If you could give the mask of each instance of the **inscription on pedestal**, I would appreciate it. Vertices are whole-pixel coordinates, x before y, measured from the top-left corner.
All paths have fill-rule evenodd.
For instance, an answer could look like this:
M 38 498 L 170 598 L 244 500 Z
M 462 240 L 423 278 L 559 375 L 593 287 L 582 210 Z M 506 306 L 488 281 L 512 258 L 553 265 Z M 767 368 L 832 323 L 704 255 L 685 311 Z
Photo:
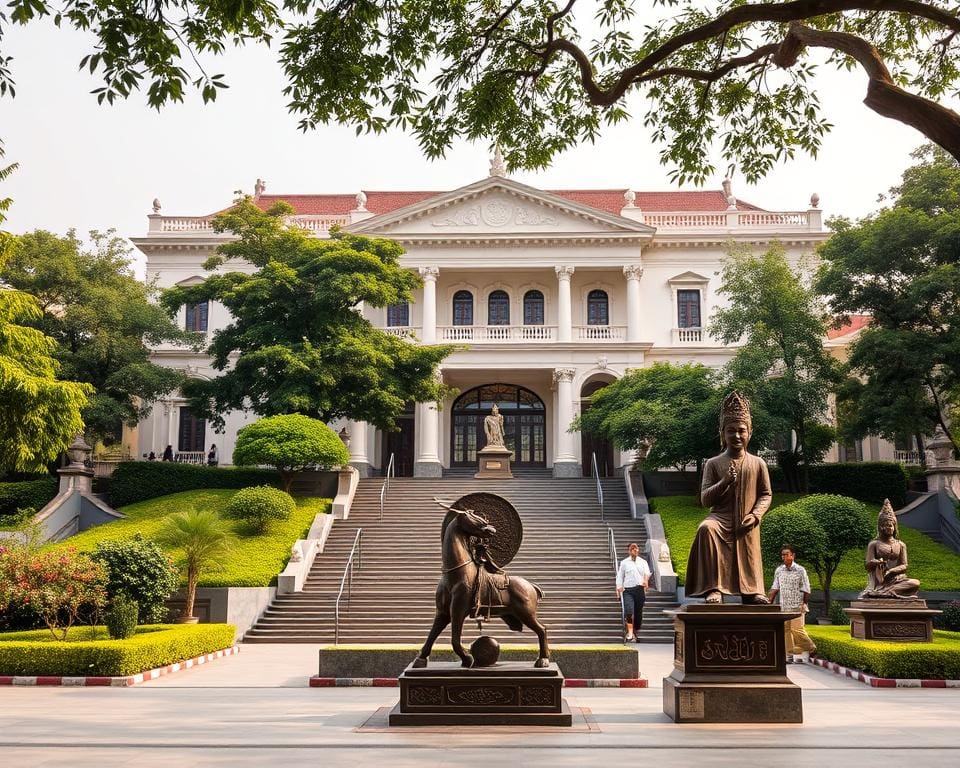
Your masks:
M 442 699 L 441 687 L 409 686 L 407 697 L 410 704 L 417 705 L 437 705 L 441 703 Z
M 696 690 L 686 690 L 682 689 L 678 691 L 679 703 L 679 714 L 681 718 L 687 718 L 700 719 L 704 717 L 704 695 L 702 691 Z
M 550 706 L 555 704 L 554 691 L 549 687 L 544 686 L 542 687 L 529 687 L 521 689 L 521 706 Z
M 679 669 L 683 669 L 684 655 L 684 634 L 682 630 L 677 630 L 675 633 L 674 643 L 675 657 L 675 666 Z
M 499 461 L 485 461 L 485 468 L 489 470 L 498 470 L 502 468 L 502 463 Z
M 776 667 L 775 639 L 777 634 L 773 631 L 760 629 L 754 630 L 728 631 L 708 629 L 696 629 L 695 637 L 696 667 L 703 669 L 771 669 Z
M 875 620 L 872 625 L 873 635 L 879 638 L 926 638 L 926 624 L 923 622 L 888 622 Z
M 454 705 L 462 705 L 487 706 L 496 705 L 500 706 L 516 704 L 516 689 L 512 687 L 498 686 L 450 686 L 446 688 L 447 703 Z

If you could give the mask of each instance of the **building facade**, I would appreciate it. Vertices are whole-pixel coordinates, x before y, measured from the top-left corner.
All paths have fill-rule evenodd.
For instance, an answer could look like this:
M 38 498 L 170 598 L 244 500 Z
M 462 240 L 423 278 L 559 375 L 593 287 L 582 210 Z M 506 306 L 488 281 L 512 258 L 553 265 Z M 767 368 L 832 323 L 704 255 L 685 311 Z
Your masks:
M 449 469 L 476 467 L 476 451 L 483 447 L 482 422 L 495 402 L 504 416 L 507 444 L 514 452 L 514 467 L 549 469 L 557 478 L 591 474 L 594 466 L 605 476 L 634 457 L 567 428 L 597 390 L 630 371 L 659 361 L 723 366 L 736 350 L 716 343 L 704 330 L 708 319 L 723 300 L 717 293 L 722 261 L 732 244 L 761 250 L 778 241 L 796 264 L 827 237 L 815 195 L 808 210 L 775 213 L 734 199 L 727 181 L 722 190 L 660 193 L 625 190 L 542 190 L 508 179 L 496 159 L 488 178 L 448 192 L 363 192 L 353 195 L 267 195 L 259 179 L 254 199 L 263 209 L 282 199 L 295 208 L 294 222 L 323 238 L 334 223 L 354 233 L 396 239 L 406 248 L 402 264 L 422 276 L 423 286 L 410 305 L 360 309 L 371 322 L 415 343 L 456 343 L 459 349 L 444 361 L 440 375 L 458 393 L 447 402 L 412 404 L 397 433 L 384 433 L 360 422 L 347 424 L 352 462 L 363 472 L 385 469 L 392 455 L 397 475 L 436 476 Z M 156 202 L 147 236 L 132 239 L 147 258 L 147 274 L 162 286 L 187 285 L 206 279 L 201 265 L 223 240 L 210 226 L 210 216 L 165 216 Z M 138 454 L 161 454 L 168 444 L 182 461 L 199 461 L 215 443 L 222 463 L 229 463 L 237 430 L 257 417 L 249 413 L 229 414 L 224 432 L 216 435 L 175 396 L 161 401 L 137 430 Z M 174 345 L 154 348 L 154 360 L 199 377 L 215 376 L 208 357 Z M 224 307 L 215 304 L 183 308 L 180 320 L 186 328 L 208 333 L 230 321 Z

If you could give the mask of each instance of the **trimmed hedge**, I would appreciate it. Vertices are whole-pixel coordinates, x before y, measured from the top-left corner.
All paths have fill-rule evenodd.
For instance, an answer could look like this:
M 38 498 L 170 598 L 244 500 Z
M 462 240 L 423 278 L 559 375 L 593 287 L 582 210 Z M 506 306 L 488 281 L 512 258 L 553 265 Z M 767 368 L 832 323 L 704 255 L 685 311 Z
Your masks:
M 960 679 L 960 633 L 935 630 L 933 643 L 902 643 L 858 640 L 851 637 L 849 628 L 844 626 L 807 625 L 806 629 L 817 645 L 817 655 L 825 659 L 884 678 L 919 679 Z
M 889 499 L 895 510 L 905 505 L 909 476 L 907 470 L 903 465 L 893 462 L 862 462 L 858 463 L 824 464 L 811 467 L 809 471 L 811 493 L 827 493 L 848 496 L 864 501 L 881 504 L 885 499 Z
M 138 627 L 135 636 L 124 640 L 108 640 L 105 627 L 82 627 L 74 629 L 69 641 L 55 641 L 47 630 L 0 634 L 0 675 L 120 676 L 131 675 L 226 648 L 234 644 L 236 627 L 226 624 L 181 625 L 151 625 Z
M 111 478 L 110 501 L 114 508 L 183 491 L 215 488 L 236 489 L 261 485 L 276 485 L 280 482 L 276 470 L 243 468 L 224 468 L 166 462 L 131 461 L 118 463 Z
M 13 518 L 19 509 L 32 508 L 37 511 L 43 508 L 56 495 L 58 487 L 58 478 L 50 476 L 46 476 L 33 480 L 25 481 L 0 483 L 0 519 L 7 517 Z

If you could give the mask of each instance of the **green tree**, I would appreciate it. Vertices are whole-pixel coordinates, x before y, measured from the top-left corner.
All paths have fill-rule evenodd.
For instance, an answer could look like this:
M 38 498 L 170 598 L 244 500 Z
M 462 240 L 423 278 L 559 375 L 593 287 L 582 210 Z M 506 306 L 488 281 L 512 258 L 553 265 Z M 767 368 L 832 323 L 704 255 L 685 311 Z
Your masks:
M 138 606 L 139 623 L 161 623 L 166 615 L 165 601 L 179 587 L 179 575 L 171 560 L 154 541 L 144 540 L 139 531 L 132 540 L 104 541 L 98 543 L 91 558 L 105 566 L 108 578 L 106 586 L 108 597 L 114 601 L 119 597 L 129 598 Z
M 851 345 L 849 363 L 854 379 L 845 386 L 845 425 L 851 438 L 874 432 L 891 439 L 907 434 L 930 434 L 940 425 L 951 439 L 955 450 L 960 449 L 960 420 L 949 418 L 960 406 L 960 164 L 944 152 L 929 145 L 913 153 L 918 162 L 905 173 L 901 185 L 891 190 L 893 205 L 855 223 L 842 219 L 830 221 L 835 235 L 819 249 L 824 262 L 818 280 L 818 289 L 826 295 L 839 323 L 852 314 L 869 314 L 872 320 Z
M 275 467 L 279 471 L 283 491 L 288 491 L 297 472 L 314 465 L 326 468 L 349 463 L 349 452 L 336 433 L 321 421 L 297 414 L 289 414 L 263 418 L 241 429 L 238 433 L 232 460 L 236 466 L 256 465 L 267 465 Z
M 178 550 L 181 554 L 181 565 L 186 577 L 186 588 L 185 605 L 179 620 L 194 619 L 194 607 L 198 581 L 203 574 L 221 569 L 223 559 L 232 547 L 233 539 L 226 524 L 212 511 L 191 509 L 187 511 L 170 515 L 159 533 L 157 540 L 161 545 Z
M 724 264 L 719 292 L 728 298 L 729 305 L 716 311 L 711 320 L 710 333 L 724 344 L 742 344 L 727 368 L 735 386 L 748 394 L 770 417 L 775 431 L 795 435 L 794 446 L 783 453 L 785 468 L 798 467 L 798 476 L 793 481 L 805 492 L 809 489 L 807 466 L 822 458 L 824 448 L 823 429 L 816 429 L 813 440 L 808 439 L 811 423 L 819 420 L 827 411 L 827 397 L 839 380 L 839 367 L 823 346 L 826 329 L 826 313 L 802 270 L 792 268 L 781 246 L 776 245 L 760 256 L 745 250 L 731 252 Z
M 0 225 L 6 220 L 6 214 L 13 202 L 12 198 L 8 197 L 0 197 Z M 4 166 L 0 165 L 0 183 L 5 180 L 18 168 L 18 164 L 15 163 Z M 5 152 L 2 140 L 0 140 L 0 158 L 4 158 Z M 4 235 L 0 231 L 0 252 L 2 252 Z M 3 63 L 0 57 L 0 79 L 2 79 Z
M 67 448 L 75 435 L 83 429 L 81 414 L 92 388 L 88 384 L 57 380 L 59 365 L 54 357 L 55 341 L 29 325 L 40 319 L 42 313 L 35 298 L 6 286 L 0 281 L 0 417 L 0 471 L 41 472 Z M 0 272 L 8 256 L 11 238 L 0 231 Z
M 257 533 L 264 533 L 272 520 L 288 520 L 296 508 L 296 502 L 290 494 L 271 486 L 255 486 L 242 489 L 231 497 L 224 509 L 225 516 L 243 521 Z
M 355 308 L 362 303 L 378 307 L 411 300 L 411 290 L 420 284 L 418 276 L 398 264 L 402 249 L 394 242 L 334 232 L 329 240 L 315 238 L 303 229 L 286 227 L 283 218 L 293 210 L 283 202 L 264 213 L 245 197 L 232 208 L 214 219 L 215 231 L 235 234 L 205 265 L 214 271 L 226 261 L 244 259 L 256 268 L 255 273 L 215 272 L 203 284 L 164 291 L 162 302 L 170 312 L 189 302 L 219 301 L 230 311 L 233 321 L 215 334 L 208 351 L 221 374 L 210 381 L 190 380 L 184 387 L 192 409 L 221 426 L 227 411 L 249 409 L 261 415 L 299 413 L 327 422 L 343 417 L 370 422 L 383 429 L 393 429 L 407 402 L 442 400 L 447 389 L 434 377 L 438 365 L 454 348 L 413 344 L 374 327 Z
M 183 373 L 150 362 L 148 345 L 190 341 L 194 336 L 178 329 L 154 300 L 156 288 L 137 279 L 133 273 L 130 251 L 123 240 L 112 233 L 90 232 L 90 248 L 80 241 L 72 230 L 65 238 L 40 230 L 14 238 L 8 262 L 0 269 L 0 280 L 36 298 L 44 314 L 31 323 L 57 342 L 55 353 L 62 377 L 91 384 L 95 390 L 82 413 L 89 439 L 115 441 L 120 439 L 123 423 L 132 426 L 148 415 L 154 400 L 180 386 Z
M 798 553 L 815 572 L 824 594 L 825 611 L 829 611 L 832 600 L 831 589 L 833 575 L 845 554 L 852 549 L 864 548 L 873 536 L 873 525 L 865 504 L 849 497 L 827 494 L 814 494 L 775 508 L 765 516 L 761 530 L 761 546 L 768 563 L 772 556 L 779 560 L 779 547 L 788 542 L 798 547 Z M 781 540 L 785 536 L 792 536 L 791 540 Z
M 12 0 L 0 21 L 27 24 L 47 15 L 92 37 L 90 51 L 79 63 L 103 82 L 93 92 L 100 102 L 112 103 L 144 87 L 151 107 L 182 100 L 191 83 L 210 102 L 226 84 L 223 74 L 209 74 L 199 62 L 233 43 L 281 41 L 278 56 L 289 80 L 284 92 L 303 129 L 334 121 L 377 133 L 391 127 L 414 131 L 428 157 L 441 156 L 457 137 L 499 140 L 512 166 L 545 167 L 556 153 L 597 137 L 602 124 L 628 120 L 627 98 L 645 105 L 644 121 L 680 180 L 702 181 L 715 172 L 710 159 L 715 148 L 751 182 L 800 150 L 814 155 L 830 125 L 817 96 L 817 63 L 826 55 L 829 66 L 863 71 L 867 81 L 864 103 L 878 114 L 910 125 L 960 159 L 960 115 L 936 102 L 952 96 L 960 80 L 960 10 L 953 0 L 790 0 L 767 2 L 671 0 L 652 4 L 613 0 L 585 5 L 574 0 L 282 0 L 248 0 L 242 4 L 168 0 L 139 4 L 110 0 L 95 3 Z M 0 95 L 13 92 L 11 61 L 0 54 Z
M 644 467 L 651 469 L 674 467 L 682 471 L 690 464 L 694 464 L 699 478 L 705 460 L 720 452 L 718 419 L 723 390 L 717 373 L 700 364 L 675 365 L 668 363 L 656 363 L 651 366 L 633 371 L 599 391 L 593 396 L 590 406 L 574 423 L 573 427 L 607 439 L 624 450 L 645 450 Z M 763 441 L 762 426 L 765 420 L 754 417 L 754 423 L 761 425 L 759 440 Z

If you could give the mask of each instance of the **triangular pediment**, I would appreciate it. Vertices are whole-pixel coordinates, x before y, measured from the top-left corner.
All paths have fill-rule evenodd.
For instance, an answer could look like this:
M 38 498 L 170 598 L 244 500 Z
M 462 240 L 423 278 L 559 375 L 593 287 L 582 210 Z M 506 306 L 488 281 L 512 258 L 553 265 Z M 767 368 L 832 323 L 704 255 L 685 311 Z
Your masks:
M 709 278 L 692 271 L 687 271 L 672 277 L 667 281 L 670 283 L 705 283 L 709 282 Z
M 351 232 L 397 238 L 416 238 L 437 239 L 475 237 L 479 239 L 493 237 L 630 236 L 642 239 L 652 237 L 655 230 L 651 227 L 629 219 L 575 203 L 559 196 L 501 177 L 489 177 L 473 184 L 355 224 L 349 228 Z

